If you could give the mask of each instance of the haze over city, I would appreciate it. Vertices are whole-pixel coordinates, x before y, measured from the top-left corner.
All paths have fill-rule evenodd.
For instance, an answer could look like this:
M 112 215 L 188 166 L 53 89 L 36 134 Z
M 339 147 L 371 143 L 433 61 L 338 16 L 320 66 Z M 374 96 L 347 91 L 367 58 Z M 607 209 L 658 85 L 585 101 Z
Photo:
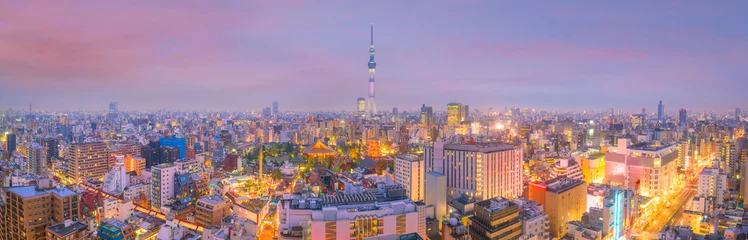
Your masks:
M 441 111 L 452 101 L 468 102 L 477 109 L 516 107 L 559 111 L 620 109 L 637 113 L 641 108 L 656 109 L 657 101 L 664 100 L 669 115 L 676 115 L 676 109 L 730 111 L 738 104 L 748 102 L 748 70 L 747 2 L 743 1 L 696 2 L 692 1 L 559 2 L 515 3 L 484 1 L 455 2 L 451 1 L 339 1 L 254 1 L 106 2 L 11 1 L 0 4 L 0 108 L 26 109 L 31 101 L 37 110 L 104 110 L 102 103 L 120 101 L 123 110 L 259 110 L 278 100 L 286 111 L 354 111 L 357 97 L 366 97 L 368 89 L 366 67 L 370 23 L 374 23 L 377 67 L 377 105 L 381 109 L 417 110 L 424 103 Z

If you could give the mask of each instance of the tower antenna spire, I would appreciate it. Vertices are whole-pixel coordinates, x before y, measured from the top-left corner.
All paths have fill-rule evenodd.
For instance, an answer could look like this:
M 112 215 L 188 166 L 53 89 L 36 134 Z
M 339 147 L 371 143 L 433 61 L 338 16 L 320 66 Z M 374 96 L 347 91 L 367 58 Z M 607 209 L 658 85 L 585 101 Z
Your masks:
M 373 23 L 371 23 L 371 43 L 369 44 L 373 45 Z

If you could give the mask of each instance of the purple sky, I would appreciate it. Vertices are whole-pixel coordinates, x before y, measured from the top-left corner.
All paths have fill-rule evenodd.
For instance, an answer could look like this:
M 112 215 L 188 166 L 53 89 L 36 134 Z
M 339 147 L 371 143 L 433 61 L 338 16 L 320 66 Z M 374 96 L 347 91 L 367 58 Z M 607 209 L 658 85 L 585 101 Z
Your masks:
M 355 110 L 356 97 L 366 96 L 368 84 L 367 74 L 369 23 L 374 23 L 377 67 L 377 102 L 380 110 L 398 107 L 402 110 L 418 108 L 423 102 L 442 110 L 448 102 L 459 101 L 477 108 L 511 106 L 563 110 L 621 108 L 625 110 L 656 109 L 657 101 L 663 100 L 669 112 L 679 108 L 728 110 L 744 106 L 748 101 L 748 1 L 640 1 L 589 1 L 573 5 L 568 1 L 508 5 L 501 1 L 243 1 L 207 1 L 159 3 L 143 2 L 82 1 L 78 3 L 7 1 L 0 4 L 0 108 L 26 108 L 31 100 L 37 110 L 105 110 L 109 101 L 118 101 L 123 110 L 177 109 L 181 110 L 260 109 L 278 100 L 282 110 Z

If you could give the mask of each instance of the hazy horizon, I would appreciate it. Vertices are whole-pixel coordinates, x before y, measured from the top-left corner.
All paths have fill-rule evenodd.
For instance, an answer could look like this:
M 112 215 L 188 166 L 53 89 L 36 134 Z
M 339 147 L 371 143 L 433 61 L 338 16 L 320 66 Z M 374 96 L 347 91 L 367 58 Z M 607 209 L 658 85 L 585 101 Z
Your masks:
M 748 103 L 748 31 L 747 2 L 733 1 L 700 3 L 678 2 L 537 3 L 462 2 L 440 1 L 418 2 L 385 1 L 369 2 L 280 2 L 251 1 L 156 3 L 152 2 L 38 3 L 20 1 L 4 4 L 0 11 L 0 109 L 27 109 L 30 101 L 37 110 L 106 110 L 109 101 L 118 101 L 122 110 L 260 110 L 278 100 L 282 111 L 355 111 L 357 97 L 366 97 L 368 85 L 367 67 L 370 23 L 374 23 L 377 70 L 377 104 L 380 111 L 419 109 L 422 103 L 443 110 L 447 103 L 458 101 L 480 109 L 514 107 L 564 111 L 619 109 L 632 113 L 645 106 L 649 113 L 656 111 L 658 101 L 662 100 L 668 114 L 683 108 L 695 111 L 729 112 Z

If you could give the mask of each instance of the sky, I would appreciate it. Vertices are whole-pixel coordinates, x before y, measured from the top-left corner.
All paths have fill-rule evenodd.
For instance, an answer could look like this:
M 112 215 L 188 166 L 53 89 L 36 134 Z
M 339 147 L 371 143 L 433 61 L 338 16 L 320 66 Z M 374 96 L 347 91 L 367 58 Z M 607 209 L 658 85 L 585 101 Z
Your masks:
M 456 101 L 478 108 L 524 107 L 548 110 L 655 109 L 660 99 L 670 113 L 682 108 L 694 110 L 748 108 L 748 25 L 748 1 L 461 1 L 290 1 L 3 1 L 0 5 L 0 109 L 26 109 L 31 101 L 35 110 L 106 110 L 110 101 L 117 101 L 121 110 L 259 110 L 278 100 L 281 110 L 308 111 L 355 110 L 356 98 L 368 95 L 368 73 L 369 23 L 375 28 L 377 106 L 381 111 L 397 107 L 402 110 L 417 109 L 423 104 L 445 109 L 447 103 Z

